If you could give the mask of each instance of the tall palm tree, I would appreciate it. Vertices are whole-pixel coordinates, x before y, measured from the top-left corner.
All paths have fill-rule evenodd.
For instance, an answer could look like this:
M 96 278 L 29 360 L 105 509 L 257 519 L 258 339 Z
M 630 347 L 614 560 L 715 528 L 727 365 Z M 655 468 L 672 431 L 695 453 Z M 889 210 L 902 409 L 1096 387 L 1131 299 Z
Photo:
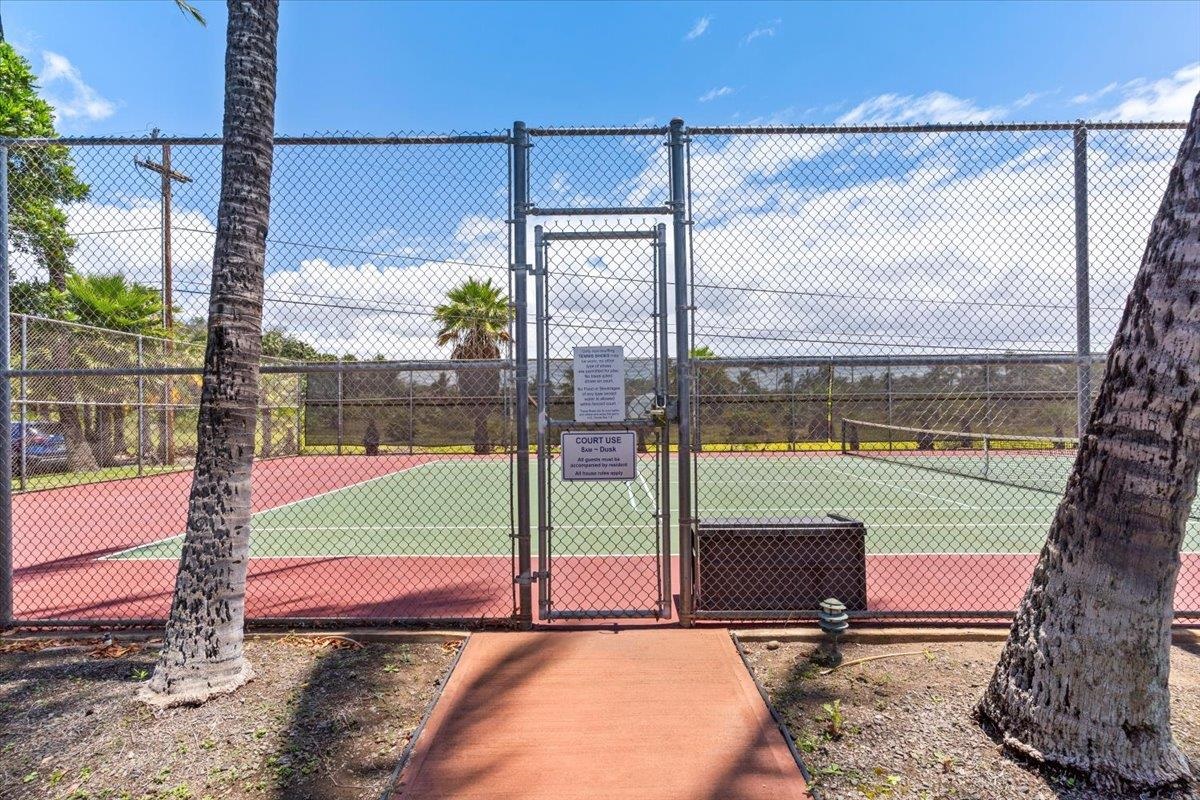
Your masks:
M 1171 736 L 1168 683 L 1173 596 L 1180 563 L 1180 550 L 1200 471 L 1200 222 L 1200 99 L 1198 95 L 1136 278 L 1108 358 L 1106 372 L 1062 500 L 998 664 L 978 708 L 981 717 L 995 725 L 1009 746 L 1033 758 L 1083 771 L 1103 788 L 1152 787 L 1188 780 L 1189 764 Z
M 164 643 L 152 678 L 142 689 L 142 698 L 156 705 L 195 703 L 240 687 L 252 674 L 243 654 L 244 598 L 249 551 L 251 483 L 256 408 L 258 401 L 264 268 L 272 167 L 278 20 L 278 0 L 229 0 L 225 76 L 222 174 L 198 430 L 198 449 L 189 503 L 187 526 Z
M 492 360 L 500 358 L 500 345 L 510 341 L 509 325 L 513 317 L 513 309 L 506 295 L 489 280 L 483 281 L 472 278 L 447 293 L 448 302 L 435 308 L 434 319 L 440 325 L 436 339 L 439 346 L 453 344 L 451 358 L 457 360 Z M 488 408 L 500 395 L 500 374 L 498 370 L 482 369 L 465 369 L 457 371 L 460 396 L 470 401 L 474 427 L 474 451 L 478 454 L 490 452 L 490 446 L 487 426 Z

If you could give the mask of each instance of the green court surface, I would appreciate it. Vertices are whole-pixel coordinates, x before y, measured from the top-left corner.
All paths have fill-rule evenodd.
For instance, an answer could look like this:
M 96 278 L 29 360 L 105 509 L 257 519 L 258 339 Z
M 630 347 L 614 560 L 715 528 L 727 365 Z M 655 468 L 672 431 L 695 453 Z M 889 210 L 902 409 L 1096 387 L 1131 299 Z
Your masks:
M 837 514 L 865 522 L 869 554 L 971 553 L 1037 553 L 1043 542 L 1072 462 L 1070 454 L 1057 455 L 993 455 L 988 466 L 992 478 L 1048 487 L 1041 491 L 919 468 L 868 458 L 830 454 L 713 454 L 700 457 L 696 470 L 700 517 L 789 517 Z M 511 552 L 510 466 L 506 461 L 453 458 L 429 463 L 255 514 L 252 532 L 253 557 L 382 556 L 501 556 Z M 638 482 L 562 483 L 554 463 L 551 502 L 556 556 L 654 553 L 654 456 L 643 456 Z M 182 539 L 179 531 L 163 531 L 164 538 L 108 557 L 122 559 L 177 559 Z M 932 456 L 936 468 L 979 471 L 979 459 L 967 456 L 960 466 L 950 461 L 958 456 Z M 1195 550 L 1200 542 L 1195 522 L 1191 523 L 1184 550 Z M 537 521 L 536 490 L 532 492 L 535 546 Z

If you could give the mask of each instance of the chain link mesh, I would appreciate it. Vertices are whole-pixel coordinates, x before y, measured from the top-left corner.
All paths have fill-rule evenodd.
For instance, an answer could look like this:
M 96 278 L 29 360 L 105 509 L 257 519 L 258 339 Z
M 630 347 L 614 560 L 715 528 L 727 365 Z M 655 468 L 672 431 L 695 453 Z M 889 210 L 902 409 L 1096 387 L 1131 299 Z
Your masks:
M 254 520 L 246 610 L 251 619 L 509 619 L 513 615 L 511 469 L 514 436 L 509 251 L 509 151 L 506 135 L 385 140 L 335 139 L 283 141 L 276 147 L 263 314 L 264 352 L 253 486 Z M 29 372 L 13 381 L 15 618 L 34 622 L 161 620 L 168 607 L 184 528 L 196 434 L 221 156 L 219 144 L 156 141 L 57 147 L 60 164 L 88 189 L 85 199 L 59 204 L 67 243 L 57 263 L 27 237 L 14 236 L 11 367 Z M 10 171 L 20 171 L 23 151 L 47 154 L 48 145 L 15 146 Z M 479 289 L 456 306 L 451 293 L 473 279 Z M 38 190 L 35 182 L 12 181 L 14 189 Z
M 1022 594 L 1074 459 L 1080 390 L 1094 392 L 1177 147 L 1179 130 L 1126 128 L 1088 131 L 1086 205 L 1077 206 L 1076 133 L 1070 125 L 1037 129 L 937 128 L 692 133 L 690 151 L 694 317 L 696 512 L 702 526 L 717 527 L 726 560 L 762 566 L 738 571 L 741 595 L 763 597 L 758 608 L 705 607 L 702 573 L 697 599 L 700 617 L 788 617 L 815 613 L 815 602 L 783 604 L 773 587 L 781 570 L 801 584 L 839 586 L 830 576 L 865 572 L 865 596 L 855 586 L 839 589 L 851 611 L 866 616 L 962 618 L 1009 615 Z M 1090 268 L 1090 352 L 1077 349 L 1077 289 L 1089 276 L 1077 274 L 1076 211 L 1088 222 Z M 804 556 L 795 551 L 809 521 L 828 515 L 864 522 L 865 549 L 850 538 L 811 540 Z M 1189 529 L 1176 602 L 1181 614 L 1200 604 L 1196 530 Z M 779 519 L 773 545 L 704 521 L 727 518 Z
M 1177 147 L 1180 126 L 1073 125 L 693 129 L 687 132 L 685 212 L 690 308 L 675 309 L 667 128 L 529 129 L 529 254 L 513 254 L 513 151 L 506 135 L 280 138 L 276 151 L 263 313 L 264 353 L 254 484 L 254 523 L 247 611 L 254 620 L 513 620 L 517 428 L 573 419 L 572 347 L 624 346 L 628 416 L 639 437 L 640 484 L 563 484 L 556 428 L 545 438 L 547 496 L 533 499 L 531 530 L 545 502 L 550 538 L 533 548 L 550 557 L 540 612 L 670 607 L 680 568 L 661 521 L 677 517 L 678 426 L 650 420 L 652 407 L 675 393 L 675 313 L 690 314 L 695 581 L 696 618 L 807 617 L 826 588 L 862 616 L 955 619 L 1010 615 L 1023 591 L 1072 461 L 1080 403 L 1093 395 Z M 9 142 L 14 616 L 26 623 L 159 621 L 169 606 L 193 462 L 221 157 L 217 139 Z M 643 239 L 560 240 L 546 248 L 545 348 L 536 350 L 535 280 L 529 275 L 529 329 L 514 326 L 512 262 L 533 264 L 534 225 L 547 234 L 655 233 L 667 229 L 661 253 Z M 547 376 L 541 404 L 532 375 L 530 418 L 518 420 L 514 340 L 524 335 Z M 1200 541 L 1189 527 L 1175 604 L 1180 616 L 1200 616 Z M 1088 347 L 1080 352 L 1077 311 L 1086 300 Z M 1076 247 L 1079 220 L 1087 221 L 1086 261 Z

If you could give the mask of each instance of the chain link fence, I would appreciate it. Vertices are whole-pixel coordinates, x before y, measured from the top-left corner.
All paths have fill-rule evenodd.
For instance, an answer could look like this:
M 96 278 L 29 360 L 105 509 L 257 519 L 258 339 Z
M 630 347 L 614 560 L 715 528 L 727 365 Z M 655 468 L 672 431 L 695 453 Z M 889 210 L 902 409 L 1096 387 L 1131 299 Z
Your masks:
M 1008 616 L 1022 593 L 1072 462 L 1081 411 L 1091 402 L 1182 131 L 1180 124 L 959 126 L 517 129 L 479 135 L 279 138 L 265 279 L 263 380 L 256 446 L 248 614 L 257 621 L 472 621 L 507 624 L 555 616 L 683 615 L 689 620 L 809 617 L 825 585 L 861 616 L 956 619 Z M 220 171 L 218 139 L 90 139 L 4 142 L 7 151 L 12 619 L 32 625 L 161 621 L 168 609 L 190 486 Z M 621 484 L 566 483 L 559 434 L 576 425 L 574 348 L 593 346 L 623 347 L 625 428 L 636 434 L 638 478 Z M 1175 602 L 1180 616 L 1200 615 L 1197 533 L 1189 529 Z M 808 521 L 832 518 L 842 540 L 805 532 Z M 687 419 L 675 415 L 681 374 L 689 379 Z M 519 592 L 534 583 L 539 602 L 527 608 Z

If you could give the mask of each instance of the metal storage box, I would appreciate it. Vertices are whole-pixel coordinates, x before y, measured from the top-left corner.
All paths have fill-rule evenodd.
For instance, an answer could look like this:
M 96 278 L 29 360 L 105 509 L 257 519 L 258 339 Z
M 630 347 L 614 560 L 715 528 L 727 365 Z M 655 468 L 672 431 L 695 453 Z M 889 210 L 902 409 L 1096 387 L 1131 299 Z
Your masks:
M 849 610 L 866 610 L 865 527 L 860 521 L 834 516 L 817 517 L 755 519 L 751 518 L 708 519 L 697 522 L 695 542 L 695 603 L 698 612 L 744 612 L 751 618 L 758 612 L 793 612 L 816 611 L 821 600 L 832 597 L 840 599 Z

